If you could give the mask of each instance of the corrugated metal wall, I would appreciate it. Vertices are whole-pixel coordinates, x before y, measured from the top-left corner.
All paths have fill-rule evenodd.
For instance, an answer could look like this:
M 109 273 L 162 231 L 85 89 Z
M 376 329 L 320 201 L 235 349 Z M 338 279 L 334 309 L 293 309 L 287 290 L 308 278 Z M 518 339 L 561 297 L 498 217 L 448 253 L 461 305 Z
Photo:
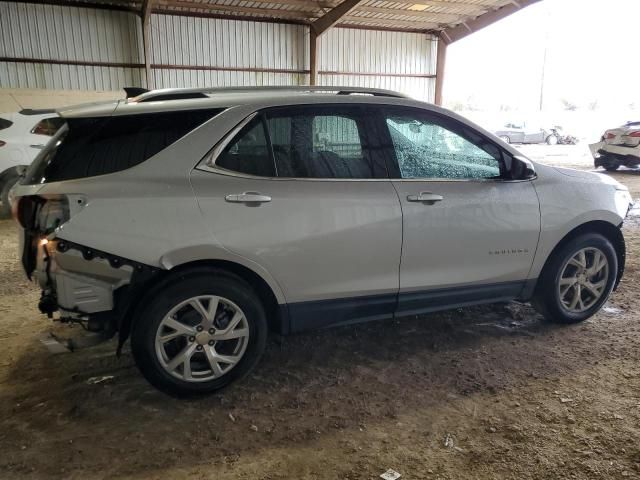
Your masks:
M 333 28 L 320 37 L 318 48 L 318 67 L 319 73 L 318 84 L 323 85 L 339 85 L 384 88 L 404 92 L 416 98 L 430 101 L 434 100 L 437 40 L 429 35 L 414 33 L 380 31 L 340 28 Z
M 130 12 L 61 6 L 0 2 L 0 57 L 22 59 L 18 61 L 0 61 L 0 87 L 84 90 L 118 90 L 125 86 L 146 86 L 140 16 Z M 309 83 L 309 28 L 302 25 L 268 23 L 160 14 L 152 14 L 151 19 L 151 44 L 152 84 L 153 88 L 249 85 L 303 85 Z M 436 40 L 425 34 L 333 28 L 320 37 L 318 47 L 318 84 L 377 87 L 397 90 L 421 99 L 433 100 L 435 82 Z M 55 64 L 57 60 L 68 64 Z
M 180 86 L 194 87 L 205 86 L 262 85 L 303 85 L 308 83 L 309 53 L 307 27 L 300 25 L 282 24 L 154 14 L 151 19 L 153 79 L 155 87 Z
M 0 83 L 1 87 L 59 89 L 116 90 L 125 85 L 141 85 L 144 81 L 142 68 L 126 68 L 117 64 L 142 64 L 143 59 L 140 20 L 138 16 L 128 12 L 60 6 L 0 2 L 0 56 L 24 59 L 58 60 L 101 65 L 63 65 L 29 62 L 0 62 Z

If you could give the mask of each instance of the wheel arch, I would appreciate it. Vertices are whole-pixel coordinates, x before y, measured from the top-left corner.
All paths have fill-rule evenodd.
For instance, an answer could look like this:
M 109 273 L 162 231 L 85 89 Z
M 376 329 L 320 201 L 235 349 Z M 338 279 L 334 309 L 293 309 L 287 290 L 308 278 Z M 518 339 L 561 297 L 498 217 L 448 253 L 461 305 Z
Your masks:
M 21 165 L 17 165 L 7 168 L 0 172 L 0 190 L 2 186 L 8 179 L 22 175 L 28 167 Z
M 587 233 L 599 233 L 609 240 L 612 244 L 615 250 L 618 262 L 618 268 L 616 282 L 614 286 L 614 291 L 620 282 L 624 272 L 626 256 L 626 247 L 623 235 L 621 229 L 622 224 L 617 226 L 609 222 L 601 220 L 594 220 L 579 225 L 570 231 L 556 244 L 547 257 L 541 270 L 541 277 L 543 272 L 556 252 L 562 248 L 573 239 L 580 235 Z
M 115 300 L 118 319 L 119 343 L 118 350 L 119 352 L 129 336 L 136 318 L 147 303 L 161 291 L 163 287 L 183 274 L 211 273 L 217 271 L 228 272 L 244 280 L 255 292 L 264 306 L 270 331 L 279 334 L 289 334 L 290 324 L 288 310 L 285 303 L 280 303 L 275 292 L 264 278 L 248 267 L 236 262 L 220 259 L 202 259 L 187 262 L 166 270 L 161 270 L 154 276 L 137 285 L 133 284 L 122 288 L 122 291 L 117 290 Z

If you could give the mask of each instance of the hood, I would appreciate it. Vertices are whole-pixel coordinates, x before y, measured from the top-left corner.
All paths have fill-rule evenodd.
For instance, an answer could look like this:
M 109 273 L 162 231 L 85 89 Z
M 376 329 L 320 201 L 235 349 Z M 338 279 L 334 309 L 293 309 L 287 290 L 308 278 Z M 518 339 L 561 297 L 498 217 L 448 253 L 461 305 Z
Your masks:
M 556 171 L 566 176 L 597 183 L 607 184 L 613 186 L 618 190 L 628 190 L 628 188 L 610 176 L 603 173 L 593 172 L 562 167 L 551 167 Z

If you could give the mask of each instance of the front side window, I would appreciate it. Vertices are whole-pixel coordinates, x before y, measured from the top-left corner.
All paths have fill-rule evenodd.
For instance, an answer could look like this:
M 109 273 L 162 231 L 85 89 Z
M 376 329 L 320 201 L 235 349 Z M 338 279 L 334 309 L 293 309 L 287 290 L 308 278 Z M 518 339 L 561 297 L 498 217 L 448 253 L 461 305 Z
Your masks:
M 239 133 L 216 159 L 216 166 L 237 172 L 260 176 L 274 176 L 285 178 L 358 179 L 387 178 L 386 167 L 378 149 L 371 148 L 369 138 L 369 120 L 363 109 L 343 106 L 306 106 L 281 108 L 262 112 Z
M 425 115 L 399 114 L 390 114 L 385 117 L 400 172 L 401 178 L 454 179 L 479 179 L 498 178 L 501 174 L 501 154 L 499 149 L 465 126 L 449 125 L 444 121 Z

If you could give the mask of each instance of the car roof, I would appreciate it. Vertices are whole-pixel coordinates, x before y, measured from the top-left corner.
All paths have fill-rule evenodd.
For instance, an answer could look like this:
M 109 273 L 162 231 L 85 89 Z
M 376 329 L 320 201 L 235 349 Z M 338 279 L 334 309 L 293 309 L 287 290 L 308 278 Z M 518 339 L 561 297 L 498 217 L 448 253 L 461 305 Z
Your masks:
M 164 89 L 145 92 L 135 97 L 113 101 L 67 107 L 58 110 L 59 114 L 65 118 L 84 117 L 94 117 L 167 111 L 213 108 L 227 108 L 243 105 L 255 105 L 256 109 L 264 107 L 303 104 L 342 103 L 397 103 L 393 100 L 403 100 L 402 104 L 413 103 L 424 107 L 427 104 L 410 99 L 403 94 L 387 90 L 369 88 L 341 87 L 279 86 L 275 87 L 229 87 L 202 89 Z

